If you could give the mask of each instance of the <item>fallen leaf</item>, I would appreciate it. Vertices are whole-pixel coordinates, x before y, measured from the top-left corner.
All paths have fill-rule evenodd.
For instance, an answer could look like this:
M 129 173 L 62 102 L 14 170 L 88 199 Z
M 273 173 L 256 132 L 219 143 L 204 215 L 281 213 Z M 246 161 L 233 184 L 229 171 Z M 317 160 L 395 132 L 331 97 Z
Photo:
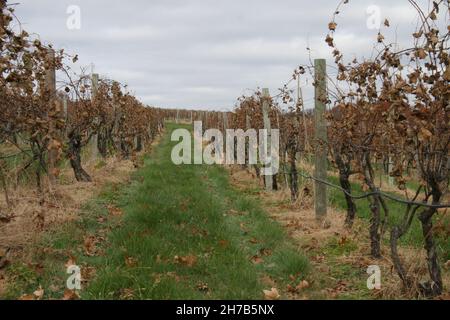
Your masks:
M 81 277 L 83 282 L 86 282 L 93 278 L 96 274 L 96 270 L 94 267 L 88 266 L 83 266 L 83 268 L 81 268 Z
M 261 278 L 261 282 L 265 285 L 269 286 L 274 287 L 276 286 L 276 282 L 269 276 L 266 275 Z
M 35 300 L 35 296 L 30 294 L 27 295 L 27 294 L 23 295 L 17 300 L 29 301 L 32 300 Z
M 264 262 L 264 260 L 260 257 L 256 255 L 251 258 L 251 262 L 254 264 L 260 264 Z
M 84 238 L 84 249 L 85 253 L 87 256 L 91 256 L 95 255 L 96 251 L 96 243 L 97 241 L 95 237 L 93 236 L 89 236 Z
M 233 209 L 230 209 L 228 212 L 229 215 L 233 215 L 234 216 L 239 215 L 239 212 Z
M 226 240 L 220 240 L 219 242 L 219 246 L 223 248 L 225 248 L 229 247 L 229 242 Z
M 110 215 L 115 216 L 121 216 L 123 215 L 123 211 L 120 209 L 112 205 L 108 205 L 107 208 L 108 211 Z
M 267 300 L 279 300 L 281 296 L 276 288 L 272 288 L 271 290 L 263 290 L 264 296 L 266 301 Z
M 0 269 L 1 269 L 9 265 L 10 262 L 8 258 L 9 249 L 7 250 L 0 248 Z
M 450 294 L 446 293 L 448 294 L 444 294 L 436 298 L 436 300 L 450 301 Z
M 54 293 L 59 292 L 61 288 L 58 286 L 54 284 L 53 284 L 49 286 L 49 290 Z
M 294 287 L 290 285 L 287 285 L 287 288 L 286 288 L 288 292 L 293 293 L 297 293 L 297 289 Z
M 348 241 L 347 237 L 345 235 L 341 237 L 338 242 L 339 246 L 344 246 Z
M 209 290 L 208 284 L 203 282 L 199 282 L 196 287 L 197 289 L 198 290 L 202 292 L 208 292 Z
M 272 250 L 266 248 L 262 248 L 259 252 L 261 256 L 271 256 L 272 254 Z
M 309 287 L 310 285 L 308 281 L 304 280 L 300 282 L 299 285 L 296 286 L 296 289 L 299 290 L 299 291 Z
M 135 294 L 133 289 L 129 288 L 124 288 L 126 289 L 122 289 L 120 293 L 120 300 L 130 300 L 134 299 L 134 294 Z
M 197 257 L 193 255 L 190 255 L 186 256 L 175 256 L 174 259 L 175 263 L 184 265 L 189 267 L 193 267 L 197 262 Z
M 245 233 L 248 233 L 248 230 L 246 226 L 245 227 L 245 223 L 241 223 L 240 226 L 241 230 Z
M 65 263 L 65 267 L 68 268 L 72 266 L 75 266 L 76 264 L 76 259 L 72 256 L 70 256 L 68 261 Z
M 37 289 L 37 290 L 33 292 L 33 295 L 39 300 L 41 300 L 42 299 L 44 295 L 44 291 L 40 285 L 39 289 Z
M 181 211 L 184 212 L 185 212 L 189 209 L 190 199 L 185 199 L 181 202 L 180 207 Z
M 64 292 L 64 294 L 62 300 L 67 300 L 65 301 L 72 300 L 76 300 L 80 299 L 80 298 L 77 292 L 73 290 L 66 289 Z
M 171 278 L 175 280 L 176 282 L 180 282 L 181 281 L 181 277 L 175 272 L 168 272 L 166 275 Z
M 136 259 L 132 257 L 128 256 L 125 258 L 125 262 L 126 266 L 131 268 L 137 266 L 138 262 L 137 259 Z
M 448 260 L 444 265 L 444 266 L 446 269 L 450 269 L 450 260 Z

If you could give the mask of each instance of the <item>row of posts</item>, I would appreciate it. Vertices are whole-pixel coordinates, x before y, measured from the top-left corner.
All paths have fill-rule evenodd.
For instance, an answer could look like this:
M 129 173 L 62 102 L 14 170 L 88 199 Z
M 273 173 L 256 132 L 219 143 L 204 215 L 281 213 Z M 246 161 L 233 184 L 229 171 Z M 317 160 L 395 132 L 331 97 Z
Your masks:
M 328 142 L 327 133 L 327 124 L 325 116 L 326 108 L 328 101 L 326 63 L 326 59 L 315 59 L 315 100 L 314 119 L 315 135 L 314 139 L 315 143 L 314 169 L 314 193 L 315 213 L 317 220 L 322 221 L 327 217 L 327 186 L 322 182 L 327 181 L 327 169 L 328 165 L 327 154 L 327 146 Z M 267 141 L 267 150 L 271 150 L 271 132 L 270 109 L 270 93 L 268 88 L 262 88 L 262 108 L 264 127 L 268 132 Z M 265 187 L 267 191 L 273 191 L 273 183 L 274 177 L 270 175 L 265 175 Z M 224 133 L 228 128 L 228 115 L 225 111 L 222 115 Z M 246 115 L 246 130 L 251 129 L 251 120 L 250 115 Z M 176 123 L 179 123 L 179 110 L 177 110 L 176 119 Z M 208 121 L 208 113 L 205 113 L 205 120 Z M 191 112 L 191 123 L 193 123 L 193 112 Z
M 327 181 L 327 168 L 328 164 L 327 155 L 327 125 L 325 117 L 326 107 L 328 100 L 326 72 L 326 60 L 322 59 L 315 59 L 315 110 L 314 114 L 315 130 L 315 141 L 316 145 L 315 152 L 315 167 L 314 176 L 316 179 L 314 183 L 315 207 L 315 212 L 317 220 L 323 220 L 327 214 L 327 186 L 322 181 Z M 269 100 L 270 96 L 269 89 L 265 88 L 262 91 L 263 102 L 262 107 L 264 126 L 268 133 L 267 139 L 269 144 L 266 150 L 271 150 L 270 142 L 271 138 L 270 105 Z M 53 64 L 50 64 L 51 67 L 47 70 L 45 79 L 47 88 L 51 94 L 52 97 L 56 98 L 56 73 Z M 56 167 L 56 155 L 49 153 L 49 165 L 50 181 L 54 182 L 56 178 L 53 171 Z M 98 86 L 99 78 L 98 74 L 92 74 L 92 100 L 94 100 L 98 92 Z M 273 191 L 273 176 L 265 175 L 265 183 L 267 191 Z M 98 148 L 97 144 L 98 136 L 95 134 L 92 141 L 92 157 L 98 156 Z M 51 48 L 48 52 L 48 57 L 49 61 L 55 61 L 55 52 Z M 223 120 L 224 130 L 228 129 L 228 122 L 227 113 L 223 113 Z M 63 108 L 64 116 L 67 117 L 67 101 L 64 101 Z M 246 115 L 246 122 L 247 130 L 250 126 L 250 116 Z M 179 111 L 177 111 L 177 121 L 179 117 Z M 193 120 L 193 116 L 191 112 L 191 120 Z
M 327 169 L 328 165 L 327 152 L 327 146 L 328 142 L 327 133 L 327 122 L 325 117 L 326 107 L 328 103 L 327 81 L 326 68 L 326 59 L 315 59 L 315 98 L 314 121 L 315 132 L 314 141 L 315 145 L 314 168 L 314 194 L 315 214 L 318 221 L 323 221 L 327 215 L 327 186 L 323 182 L 327 181 Z M 270 93 L 268 88 L 262 88 L 262 108 L 264 127 L 267 131 L 267 150 L 271 150 L 271 132 L 270 109 Z M 264 176 L 266 190 L 270 192 L 273 191 L 273 184 L 274 177 L 270 175 Z M 222 115 L 224 133 L 228 128 L 228 115 L 225 111 Z M 246 130 L 251 129 L 251 120 L 250 115 L 246 115 Z M 179 120 L 179 111 L 177 111 L 177 124 Z M 191 122 L 193 122 L 193 117 L 191 112 Z
M 327 154 L 327 145 L 328 141 L 327 134 L 327 124 L 325 116 L 326 108 L 328 101 L 327 83 L 326 74 L 326 59 L 315 59 L 315 108 L 314 113 L 315 139 L 315 148 L 314 193 L 315 213 L 317 220 L 322 221 L 327 217 L 327 186 L 322 182 L 327 180 L 327 169 L 328 165 Z M 268 133 L 267 142 L 268 140 L 268 150 L 271 150 L 270 141 L 271 143 L 271 123 L 269 114 L 270 108 L 269 100 L 270 96 L 269 89 L 265 88 L 262 91 L 263 102 L 262 107 L 264 126 Z M 265 175 L 265 186 L 267 191 L 273 191 L 273 181 L 274 177 L 270 175 Z M 247 114 L 246 121 L 247 130 L 250 128 L 250 118 Z

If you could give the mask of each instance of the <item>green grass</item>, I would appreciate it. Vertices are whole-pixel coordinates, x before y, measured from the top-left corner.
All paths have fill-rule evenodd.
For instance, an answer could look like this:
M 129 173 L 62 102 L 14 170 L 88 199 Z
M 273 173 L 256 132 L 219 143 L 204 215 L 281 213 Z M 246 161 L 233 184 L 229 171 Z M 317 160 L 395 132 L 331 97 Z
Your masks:
M 263 299 L 262 289 L 271 289 L 260 281 L 264 277 L 270 276 L 281 290 L 290 282 L 289 276 L 299 274 L 306 275 L 309 269 L 309 262 L 290 241 L 280 225 L 271 220 L 255 200 L 230 187 L 227 171 L 219 166 L 190 165 L 175 166 L 169 158 L 173 144 L 167 134 L 153 153 L 145 159 L 145 166 L 134 174 L 131 185 L 111 186 L 84 208 L 81 219 L 47 235 L 44 241 L 34 247 L 34 259 L 42 267 L 39 273 L 34 268 L 22 263 L 13 264 L 8 270 L 14 282 L 8 293 L 8 298 L 16 298 L 24 293 L 31 293 L 40 285 L 45 289 L 45 298 L 62 298 L 66 276 L 64 265 L 70 255 L 76 258 L 77 263 L 83 268 L 96 271 L 95 275 L 83 289 L 80 296 L 85 299 L 116 299 L 125 298 L 124 291 L 133 293 L 127 297 L 138 299 Z M 83 238 L 91 234 L 100 240 L 96 256 L 86 256 L 83 246 Z M 110 218 L 106 205 L 113 205 L 125 212 L 121 218 Z M 192 266 L 177 262 L 176 257 L 195 257 L 196 261 Z M 168 124 L 168 133 L 177 126 Z M 251 259 L 258 255 L 257 265 Z M 103 217 L 107 222 L 98 222 Z

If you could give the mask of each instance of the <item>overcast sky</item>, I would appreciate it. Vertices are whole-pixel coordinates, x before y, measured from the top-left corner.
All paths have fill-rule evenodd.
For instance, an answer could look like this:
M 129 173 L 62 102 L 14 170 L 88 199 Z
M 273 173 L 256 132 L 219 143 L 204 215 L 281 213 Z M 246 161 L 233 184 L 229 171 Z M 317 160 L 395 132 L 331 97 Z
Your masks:
M 38 34 L 43 41 L 53 43 L 56 48 L 63 48 L 69 53 L 79 53 L 79 67 L 95 63 L 95 72 L 129 85 L 129 89 L 146 104 L 167 107 L 228 110 L 233 107 L 238 96 L 255 87 L 269 87 L 273 94 L 289 79 L 296 65 L 309 63 L 309 53 L 306 48 L 311 47 L 311 58 L 327 58 L 332 65 L 331 50 L 324 41 L 327 31 L 327 26 L 339 1 L 334 0 L 130 0 L 19 0 L 20 4 L 15 12 L 26 30 Z M 336 42 L 349 59 L 355 56 L 370 56 L 378 30 L 367 28 L 367 20 L 372 16 L 366 12 L 371 5 L 376 5 L 381 11 L 381 19 L 387 18 L 391 21 L 390 36 L 402 43 L 408 39 L 407 34 L 416 27 L 416 15 L 406 0 L 351 0 L 339 16 Z M 69 30 L 66 25 L 69 15 L 66 8 L 76 4 L 81 10 L 81 29 Z M 304 83 L 307 104 L 312 100 L 310 84 Z M 418 0 L 426 6 L 428 0 Z

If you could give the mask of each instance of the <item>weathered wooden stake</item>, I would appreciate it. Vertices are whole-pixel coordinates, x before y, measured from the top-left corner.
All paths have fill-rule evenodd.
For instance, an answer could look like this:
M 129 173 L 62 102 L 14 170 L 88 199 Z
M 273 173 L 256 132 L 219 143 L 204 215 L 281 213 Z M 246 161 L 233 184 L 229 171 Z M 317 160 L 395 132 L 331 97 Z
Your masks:
M 68 98 L 65 94 L 63 97 L 63 107 L 64 119 L 68 120 Z
M 327 181 L 327 128 L 325 116 L 326 106 L 328 98 L 327 95 L 326 67 L 326 59 L 316 59 L 315 62 L 315 177 L 317 180 L 315 182 L 315 209 L 316 219 L 320 221 L 324 220 L 327 215 L 327 186 L 323 183 L 318 180 Z
M 247 158 L 246 156 L 247 164 L 247 168 L 249 169 L 251 168 L 250 159 L 250 148 L 254 147 L 252 146 L 250 146 L 250 140 L 247 144 L 246 142 L 246 148 Z M 248 130 L 252 129 L 251 126 L 251 119 L 249 115 L 247 113 L 246 115 L 246 130 Z
M 222 114 L 223 118 L 223 125 L 224 141 L 226 141 L 226 134 L 228 127 L 228 116 L 227 112 L 223 112 Z M 224 165 L 228 156 L 226 155 L 229 150 L 227 148 L 226 144 L 224 144 L 223 151 L 223 156 Z
M 98 89 L 99 75 L 95 73 L 92 74 L 91 83 L 92 81 L 91 100 L 93 104 L 96 97 L 98 93 Z M 91 147 L 91 156 L 94 160 L 98 158 L 98 135 L 97 133 L 92 136 Z
M 55 57 L 55 51 L 52 49 L 48 49 L 47 54 L 48 67 L 45 74 L 45 89 L 49 97 L 49 105 L 53 106 L 55 102 L 56 92 L 56 80 Z M 56 185 L 57 154 L 57 150 L 51 149 L 48 154 L 48 170 L 49 180 L 51 185 Z M 57 135 L 55 123 L 50 119 L 49 126 L 49 130 L 51 134 L 55 139 Z
M 262 91 L 263 102 L 262 109 L 263 113 L 264 127 L 267 131 L 267 150 L 265 150 L 271 152 L 271 125 L 269 115 L 270 108 L 269 101 L 270 96 L 269 89 L 265 87 Z M 271 175 L 265 175 L 265 180 L 266 190 L 269 191 L 273 191 L 273 176 Z M 266 153 L 266 158 L 267 156 L 267 152 Z

